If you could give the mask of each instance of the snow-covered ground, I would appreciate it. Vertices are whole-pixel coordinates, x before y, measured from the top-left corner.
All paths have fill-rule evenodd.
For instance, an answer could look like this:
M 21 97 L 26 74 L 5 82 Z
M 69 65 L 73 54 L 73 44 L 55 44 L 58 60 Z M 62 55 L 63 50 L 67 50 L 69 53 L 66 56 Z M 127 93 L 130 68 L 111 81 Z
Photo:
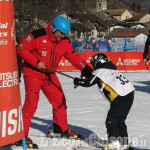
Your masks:
M 109 102 L 105 100 L 99 92 L 96 85 L 90 88 L 79 87 L 75 89 L 73 87 L 73 80 L 66 77 L 58 74 L 58 76 L 62 84 L 63 89 L 67 100 L 68 116 L 68 123 L 70 128 L 81 134 L 85 137 L 93 136 L 97 137 L 98 142 L 93 144 L 89 142 L 82 142 L 83 149 L 88 150 L 89 146 L 91 149 L 100 145 L 97 143 L 101 143 L 106 139 L 106 134 L 105 121 L 108 109 L 109 109 Z M 126 121 L 128 127 L 128 131 L 130 139 L 136 149 L 141 150 L 146 150 L 150 149 L 150 72 L 146 71 L 140 72 L 122 72 L 133 84 L 136 90 L 134 103 Z M 45 97 L 41 91 L 41 93 L 37 111 L 32 121 L 29 135 L 35 143 L 39 144 L 39 150 L 72 150 L 76 148 L 80 145 L 79 142 L 81 141 L 69 140 L 49 139 L 44 136 L 48 131 L 48 125 L 52 123 L 52 108 Z M 20 85 L 21 89 L 22 104 L 24 100 L 24 83 L 23 78 Z M 74 77 L 81 75 L 80 72 L 64 72 Z M 11 148 L 11 150 L 20 150 L 23 148 Z M 6 148 L 2 147 L 0 150 L 5 150 Z

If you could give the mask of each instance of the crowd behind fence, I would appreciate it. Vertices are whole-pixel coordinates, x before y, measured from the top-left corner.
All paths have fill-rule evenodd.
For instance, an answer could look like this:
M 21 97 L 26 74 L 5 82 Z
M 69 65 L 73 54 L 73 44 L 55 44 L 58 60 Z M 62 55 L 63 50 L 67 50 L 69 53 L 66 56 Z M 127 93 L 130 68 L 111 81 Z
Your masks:
M 119 52 L 130 51 L 134 52 L 134 51 L 138 52 L 142 52 L 144 51 L 145 43 L 146 42 L 136 41 L 132 41 L 125 38 L 123 38 L 121 39 L 116 41 L 114 40 L 109 40 L 103 41 L 99 40 L 95 41 L 97 40 L 90 41 L 92 40 L 85 40 L 78 42 L 80 41 L 74 41 L 73 40 L 72 45 L 76 51 L 80 53 L 89 52 Z

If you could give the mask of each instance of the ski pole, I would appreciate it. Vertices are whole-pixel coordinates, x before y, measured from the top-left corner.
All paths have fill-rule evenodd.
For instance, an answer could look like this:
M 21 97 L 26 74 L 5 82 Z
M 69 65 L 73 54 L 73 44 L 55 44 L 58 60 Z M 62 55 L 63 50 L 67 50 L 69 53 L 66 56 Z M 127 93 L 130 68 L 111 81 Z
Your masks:
M 46 67 L 48 70 L 56 72 L 69 78 L 73 79 L 75 78 L 71 76 L 61 72 L 51 68 L 47 67 Z M 79 85 L 75 85 L 74 88 L 76 89 L 78 86 Z
M 49 70 L 55 72 L 62 75 L 72 79 L 73 79 L 75 78 L 69 75 L 56 70 L 48 67 L 45 67 Z
M 23 150 L 26 150 L 26 142 L 24 137 L 22 140 Z

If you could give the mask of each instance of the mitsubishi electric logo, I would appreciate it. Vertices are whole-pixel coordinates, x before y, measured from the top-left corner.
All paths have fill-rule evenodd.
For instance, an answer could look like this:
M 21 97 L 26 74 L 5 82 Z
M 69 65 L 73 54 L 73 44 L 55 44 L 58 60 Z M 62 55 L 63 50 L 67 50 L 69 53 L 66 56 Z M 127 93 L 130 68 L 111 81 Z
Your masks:
M 122 62 L 120 57 L 119 56 L 118 63 L 117 61 L 116 65 L 121 65 L 122 67 L 123 63 L 124 62 Z
M 72 66 L 72 64 L 67 60 L 63 61 L 61 60 L 59 64 L 61 66 Z
M 117 66 L 121 65 L 120 66 L 126 65 L 124 66 L 129 66 L 133 65 L 134 66 L 138 65 L 139 62 L 140 64 L 140 59 L 121 59 L 119 56 L 118 62 L 116 64 Z

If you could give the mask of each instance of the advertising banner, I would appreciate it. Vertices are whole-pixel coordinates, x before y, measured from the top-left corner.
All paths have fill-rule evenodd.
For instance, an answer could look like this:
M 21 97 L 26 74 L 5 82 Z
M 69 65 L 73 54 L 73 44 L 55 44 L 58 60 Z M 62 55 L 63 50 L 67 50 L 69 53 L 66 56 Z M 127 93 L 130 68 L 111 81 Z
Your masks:
M 15 42 L 15 28 L 14 13 L 14 9 L 13 0 L 0 0 L 0 147 L 16 141 L 20 140 L 25 137 L 24 136 L 22 113 L 21 101 L 19 85 L 17 61 Z
M 133 69 L 133 71 L 140 70 L 147 70 L 147 69 L 144 64 L 143 63 L 143 52 L 102 52 L 107 55 L 112 62 L 116 65 L 118 70 L 132 71 Z M 73 70 L 77 70 L 77 68 L 73 67 L 70 63 L 69 61 L 64 58 L 63 58 L 59 65 L 58 70 L 68 70 L 66 71 Z M 93 55 L 97 53 L 95 52 L 88 52 L 86 53 L 79 53 L 80 56 L 85 60 L 86 60 L 87 63 L 90 63 L 90 60 Z M 149 66 L 148 70 L 150 70 L 150 68 Z M 149 62 L 149 65 L 150 67 L 150 63 Z

